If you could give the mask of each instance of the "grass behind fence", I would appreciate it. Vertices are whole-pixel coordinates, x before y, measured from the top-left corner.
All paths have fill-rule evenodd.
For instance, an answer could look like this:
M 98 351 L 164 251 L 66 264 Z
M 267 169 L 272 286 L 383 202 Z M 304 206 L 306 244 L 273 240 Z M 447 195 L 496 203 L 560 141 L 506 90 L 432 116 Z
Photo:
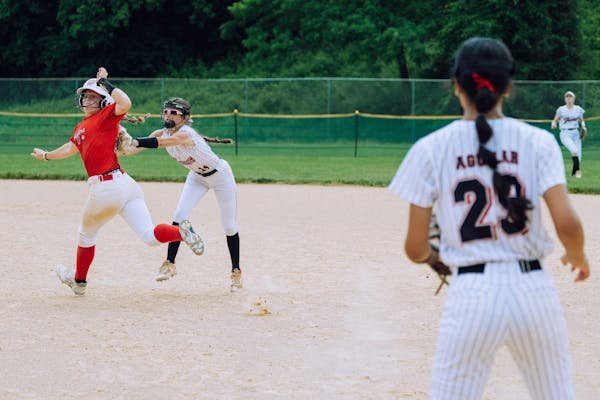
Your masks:
M 245 120 L 238 128 L 238 145 L 214 145 L 213 149 L 232 165 L 238 182 L 265 182 L 331 184 L 347 184 L 377 186 L 388 185 L 404 155 L 414 140 L 448 121 L 441 119 L 428 121 L 363 118 L 359 120 L 357 141 L 355 142 L 354 117 L 344 120 L 337 118 L 327 121 L 319 118 L 288 120 L 261 118 L 257 121 Z M 39 162 L 28 156 L 34 146 L 52 150 L 67 141 L 74 126 L 82 117 L 41 118 L 0 116 L 0 177 L 23 179 L 85 179 L 85 171 L 78 156 L 59 161 Z M 171 160 L 164 150 L 147 150 L 138 155 L 121 158 L 122 165 L 132 176 L 141 181 L 183 181 L 187 171 Z M 583 179 L 567 178 L 571 192 L 600 193 L 600 121 L 590 121 L 590 139 L 584 141 Z M 232 117 L 220 118 L 197 118 L 195 127 L 207 135 L 233 138 L 235 134 Z M 158 119 L 154 118 L 141 125 L 126 125 L 133 136 L 144 136 L 158 127 Z M 563 148 L 566 169 L 570 172 L 571 158 Z M 535 124 L 548 129 L 549 121 Z

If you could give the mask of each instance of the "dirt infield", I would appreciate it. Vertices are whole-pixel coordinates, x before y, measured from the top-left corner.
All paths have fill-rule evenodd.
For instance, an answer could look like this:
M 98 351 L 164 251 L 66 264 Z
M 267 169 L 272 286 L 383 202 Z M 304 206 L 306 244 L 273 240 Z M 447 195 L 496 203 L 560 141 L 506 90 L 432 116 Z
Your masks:
M 433 297 L 437 282 L 425 268 L 408 262 L 402 251 L 407 205 L 382 188 L 263 185 L 239 185 L 238 191 L 242 265 L 246 290 L 241 293 L 229 293 L 227 249 L 213 192 L 208 193 L 190 218 L 205 239 L 207 250 L 200 258 L 183 246 L 177 260 L 178 276 L 160 284 L 153 280 L 166 252 L 165 246 L 151 248 L 139 241 L 121 218 L 114 219 L 101 231 L 85 297 L 76 297 L 57 280 L 52 268 L 57 264 L 73 265 L 79 219 L 88 190 L 84 182 L 0 180 L 0 214 L 4 228 L 0 233 L 2 269 L 0 288 L 0 399 L 426 399 L 438 325 L 445 294 Z M 600 213 L 596 212 L 598 197 L 575 195 L 572 199 L 585 224 L 592 275 L 584 284 L 572 284 L 572 276 L 559 265 L 560 245 L 545 262 L 554 277 L 568 321 L 577 399 L 596 399 L 600 390 L 600 297 L 593 294 L 599 283 L 596 267 L 600 256 Z M 484 399 L 528 399 L 524 384 L 506 349 L 498 353 L 485 393 Z M 174 183 L 141 183 L 155 223 L 170 221 L 183 184 Z M 272 315 L 256 316 L 249 314 L 250 303 L 260 295 L 266 298 Z

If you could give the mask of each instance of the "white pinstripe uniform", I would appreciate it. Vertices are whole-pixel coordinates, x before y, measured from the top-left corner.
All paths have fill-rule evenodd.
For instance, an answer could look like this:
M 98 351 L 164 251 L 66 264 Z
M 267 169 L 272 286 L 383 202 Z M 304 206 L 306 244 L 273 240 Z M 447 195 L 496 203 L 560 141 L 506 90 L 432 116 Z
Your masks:
M 194 142 L 194 146 L 179 145 L 166 147 L 167 152 L 178 162 L 189 170 L 180 199 L 173 217 L 173 221 L 178 223 L 188 218 L 192 210 L 199 202 L 209 189 L 213 188 L 220 210 L 221 222 L 227 236 L 235 235 L 238 231 L 236 216 L 237 207 L 235 178 L 228 163 L 217 156 L 206 142 L 194 129 L 187 125 L 183 125 L 178 131 L 190 133 Z M 163 138 L 171 137 L 166 127 L 161 134 Z
M 585 110 L 578 105 L 574 105 L 570 108 L 565 105 L 562 105 L 556 110 L 556 114 L 559 118 L 560 139 L 562 143 L 569 151 L 573 157 L 578 157 L 580 162 L 582 158 L 582 142 L 580 138 L 580 133 L 578 129 L 579 125 L 579 119 L 583 117 Z
M 511 198 L 519 191 L 530 199 L 534 207 L 525 230 L 516 233 L 505 217 L 507 212 L 499 203 L 493 189 L 492 170 L 478 161 L 477 155 L 479 143 L 474 121 L 458 120 L 419 140 L 409 151 L 388 189 L 410 203 L 426 208 L 437 205 L 436 213 L 441 231 L 440 257 L 454 271 L 441 321 L 431 387 L 431 399 L 481 399 L 495 351 L 506 344 L 522 374 L 533 399 L 573 399 L 570 361 L 566 324 L 553 282 L 544 269 L 522 272 L 518 261 L 541 259 L 551 251 L 553 244 L 542 224 L 540 201 L 545 191 L 556 185 L 565 183 L 565 172 L 559 147 L 552 135 L 547 132 L 511 118 L 488 119 L 494 133 L 485 147 L 495 152 L 499 162 L 498 173 L 512 177 Z M 483 273 L 458 273 L 458 267 L 485 263 Z

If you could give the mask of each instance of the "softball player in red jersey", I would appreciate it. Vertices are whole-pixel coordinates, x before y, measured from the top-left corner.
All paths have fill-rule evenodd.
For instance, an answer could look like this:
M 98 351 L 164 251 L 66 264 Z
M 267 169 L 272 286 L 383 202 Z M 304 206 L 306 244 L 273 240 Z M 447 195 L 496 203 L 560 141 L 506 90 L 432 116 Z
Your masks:
M 60 280 L 78 295 L 84 295 L 87 284 L 87 274 L 94 257 L 97 234 L 101 227 L 119 213 L 134 231 L 140 239 L 152 246 L 162 243 L 184 240 L 196 254 L 202 254 L 203 244 L 200 238 L 194 231 L 189 221 L 181 224 L 179 228 L 166 224 L 153 225 L 139 185 L 126 173 L 120 167 L 115 151 L 115 145 L 119 129 L 119 123 L 131 106 L 131 101 L 125 92 L 111 85 L 106 79 L 108 75 L 106 69 L 101 67 L 97 73 L 97 77 L 87 80 L 83 86 L 76 91 L 79 96 L 79 104 L 85 115 L 84 119 L 76 126 L 69 141 L 57 149 L 48 152 L 37 148 L 33 149 L 32 156 L 39 160 L 51 160 L 67 158 L 79 152 L 89 177 L 88 182 L 90 190 L 80 226 L 75 271 L 59 265 L 56 272 Z
M 583 250 L 584 237 L 580 221 L 570 204 L 566 189 L 564 169 L 558 144 L 550 133 L 502 115 L 503 98 L 511 88 L 514 64 L 510 51 L 501 43 L 489 38 L 471 38 L 457 51 L 452 78 L 456 94 L 464 111 L 462 118 L 419 140 L 406 155 L 389 189 L 410 203 L 408 230 L 405 245 L 406 254 L 412 261 L 420 263 L 430 259 L 433 253 L 428 240 L 428 228 L 434 203 L 441 233 L 439 258 L 452 269 L 453 274 L 441 320 L 430 394 L 430 399 L 480 399 L 496 350 L 503 345 L 507 346 L 523 376 L 531 397 L 538 400 L 573 399 L 570 359 L 566 323 L 551 277 L 544 269 L 542 259 L 551 251 L 553 244 L 542 224 L 541 198 L 546 202 L 558 235 L 567 252 L 561 260 L 577 271 L 576 282 L 589 277 L 589 266 Z
M 556 111 L 555 116 L 551 123 L 551 128 L 556 130 L 557 122 L 560 129 L 560 139 L 563 144 L 570 152 L 573 160 L 572 175 L 580 179 L 582 175 L 580 168 L 582 157 L 582 138 L 579 131 L 579 124 L 585 128 L 585 122 L 583 118 L 585 110 L 579 106 L 574 104 L 575 100 L 575 95 L 572 91 L 567 91 L 564 96 L 565 105 L 559 107 Z
M 241 273 L 239 262 L 239 236 L 236 218 L 237 206 L 235 179 L 229 164 L 214 153 L 203 137 L 188 125 L 191 121 L 191 104 L 185 100 L 180 98 L 173 98 L 166 101 L 163 106 L 162 117 L 164 128 L 154 131 L 146 138 L 135 138 L 132 145 L 139 147 L 133 153 L 144 148 L 164 147 L 172 158 L 189 170 L 180 199 L 173 217 L 173 224 L 177 225 L 183 220 L 187 219 L 192 210 L 199 202 L 209 189 L 213 188 L 220 210 L 221 223 L 224 229 L 231 260 L 231 291 L 237 291 L 242 289 Z M 160 281 L 168 279 L 176 274 L 175 260 L 178 250 L 179 242 L 169 243 L 167 258 L 161 266 L 156 279 Z

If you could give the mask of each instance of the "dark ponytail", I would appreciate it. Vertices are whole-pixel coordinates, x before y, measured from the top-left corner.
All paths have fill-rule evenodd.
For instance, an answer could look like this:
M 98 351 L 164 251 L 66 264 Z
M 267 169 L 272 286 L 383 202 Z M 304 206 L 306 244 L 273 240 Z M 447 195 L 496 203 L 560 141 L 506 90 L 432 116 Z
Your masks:
M 523 230 L 528 219 L 526 211 L 532 208 L 531 202 L 524 197 L 508 198 L 511 183 L 510 178 L 501 176 L 497 169 L 498 161 L 495 154 L 484 146 L 493 135 L 493 130 L 485 118 L 485 114 L 494 108 L 507 89 L 514 74 L 514 61 L 510 52 L 501 42 L 488 38 L 472 38 L 463 43 L 457 52 L 452 74 L 457 83 L 463 88 L 476 107 L 478 114 L 475 123 L 479 141 L 478 157 L 486 165 L 493 170 L 493 185 L 502 206 L 507 210 L 509 219 L 518 231 Z

